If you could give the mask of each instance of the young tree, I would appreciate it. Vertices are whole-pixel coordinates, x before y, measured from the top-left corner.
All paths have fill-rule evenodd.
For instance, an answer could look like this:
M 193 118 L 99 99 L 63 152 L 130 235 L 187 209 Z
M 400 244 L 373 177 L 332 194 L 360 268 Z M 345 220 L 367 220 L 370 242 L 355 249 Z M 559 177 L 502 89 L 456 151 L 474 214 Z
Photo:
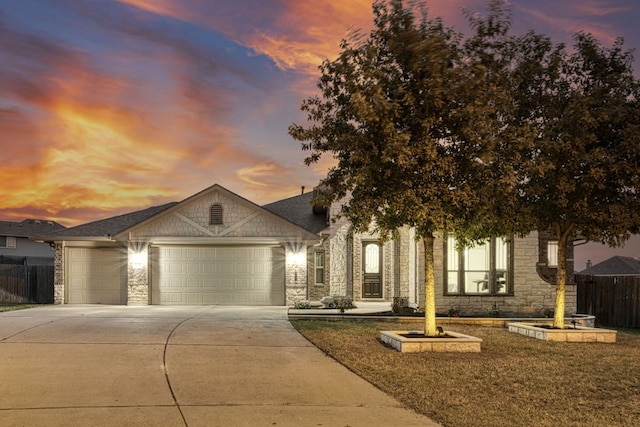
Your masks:
M 367 38 L 356 32 L 341 44 L 342 51 L 336 60 L 323 62 L 318 86 L 322 94 L 303 101 L 301 109 L 307 113 L 309 126 L 293 124 L 288 131 L 310 153 L 305 160 L 306 165 L 316 162 L 325 154 L 333 155 L 337 163 L 323 181 L 322 203 L 329 203 L 347 198 L 342 210 L 357 232 L 369 231 L 373 227 L 385 239 L 402 226 L 414 227 L 425 248 L 425 335 L 437 336 L 435 315 L 434 232 L 453 232 L 462 243 L 480 242 L 490 235 L 504 234 L 501 211 L 495 208 L 496 203 L 514 204 L 507 194 L 515 195 L 515 170 L 500 157 L 508 151 L 497 149 L 512 131 L 506 124 L 503 109 L 513 107 L 502 73 L 510 60 L 496 55 L 504 41 L 510 22 L 505 17 L 499 0 L 490 3 L 490 14 L 486 19 L 474 18 L 475 36 L 463 44 L 460 35 L 444 27 L 440 19 L 429 19 L 423 7 L 419 18 L 399 0 L 374 2 L 374 28 Z
M 565 294 L 567 275 L 566 249 L 578 236 L 615 246 L 622 244 L 631 234 L 637 232 L 640 224 L 640 95 L 640 84 L 633 74 L 631 53 L 623 51 L 623 40 L 617 40 L 611 48 L 604 48 L 589 34 L 577 33 L 573 51 L 569 54 L 562 45 L 554 46 L 547 37 L 530 33 L 518 40 L 520 56 L 515 73 L 518 83 L 514 90 L 514 98 L 517 110 L 516 117 L 533 129 L 523 150 L 519 171 L 518 193 L 520 197 L 520 214 L 529 218 L 533 229 L 554 231 L 558 241 L 557 291 L 554 327 L 564 328 Z

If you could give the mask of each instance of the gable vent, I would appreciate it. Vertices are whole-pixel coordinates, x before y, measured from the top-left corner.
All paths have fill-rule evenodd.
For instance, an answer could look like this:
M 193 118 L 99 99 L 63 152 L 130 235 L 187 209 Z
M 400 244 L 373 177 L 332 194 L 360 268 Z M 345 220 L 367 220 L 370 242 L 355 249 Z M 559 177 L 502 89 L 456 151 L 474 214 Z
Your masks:
M 223 210 L 222 205 L 218 204 L 215 204 L 211 206 L 210 211 L 210 219 L 209 224 L 212 225 L 222 225 L 223 223 Z

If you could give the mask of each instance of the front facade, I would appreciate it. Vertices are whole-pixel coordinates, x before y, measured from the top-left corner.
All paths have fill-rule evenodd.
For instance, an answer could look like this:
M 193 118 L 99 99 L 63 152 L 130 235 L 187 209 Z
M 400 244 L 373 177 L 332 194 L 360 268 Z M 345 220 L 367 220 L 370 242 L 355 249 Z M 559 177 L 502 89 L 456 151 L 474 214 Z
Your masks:
M 306 193 L 261 207 L 219 186 L 215 185 L 181 202 L 156 207 L 68 229 L 54 235 L 36 238 L 55 244 L 55 299 L 57 303 L 290 305 L 301 300 L 319 301 L 325 296 L 348 296 L 357 301 L 391 301 L 398 296 L 414 306 L 422 306 L 424 299 L 424 250 L 411 229 L 402 229 L 395 240 L 381 243 L 377 235 L 353 233 L 349 223 L 343 219 L 333 220 L 341 208 L 338 204 L 325 211 L 311 205 L 312 193 Z M 440 236 L 436 243 L 437 311 L 445 314 L 452 309 L 463 315 L 484 314 L 488 312 L 535 314 L 554 307 L 555 287 L 552 282 L 553 262 L 546 254 L 553 242 L 535 232 L 523 239 L 495 239 L 483 246 L 457 251 L 454 240 Z M 567 294 L 567 313 L 575 310 L 575 286 L 570 285 Z
M 434 247 L 436 290 L 436 310 L 438 314 L 481 315 L 543 315 L 555 308 L 556 288 L 555 282 L 557 242 L 550 233 L 534 232 L 523 238 L 492 239 L 483 245 L 458 250 L 453 237 L 438 235 Z M 347 295 L 355 300 L 392 301 L 394 297 L 401 297 L 412 306 L 423 307 L 425 275 L 424 249 L 421 241 L 416 241 L 414 230 L 407 227 L 399 231 L 397 239 L 381 243 L 375 234 L 353 233 L 348 221 L 341 219 L 330 223 L 323 245 L 314 247 L 308 258 L 309 299 L 318 300 L 324 295 Z M 567 313 L 575 313 L 577 296 L 573 277 L 569 273 L 565 307 Z M 573 271 L 573 245 L 567 248 L 568 272 Z M 341 206 L 332 206 L 329 217 L 337 217 Z M 319 258 L 323 267 L 318 267 Z

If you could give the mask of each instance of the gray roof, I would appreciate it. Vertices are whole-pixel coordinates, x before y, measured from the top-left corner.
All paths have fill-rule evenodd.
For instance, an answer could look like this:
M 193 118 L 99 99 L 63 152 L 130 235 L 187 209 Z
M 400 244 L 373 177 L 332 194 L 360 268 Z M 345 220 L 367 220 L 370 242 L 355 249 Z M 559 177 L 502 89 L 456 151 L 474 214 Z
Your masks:
M 20 222 L 0 221 L 0 236 L 27 237 L 39 235 L 46 235 L 60 231 L 65 229 L 66 227 L 54 221 L 34 219 L 26 219 Z
M 156 206 L 126 214 L 121 215 L 80 225 L 66 229 L 52 235 L 45 235 L 48 237 L 82 237 L 113 236 L 177 204 L 177 202 L 172 202 L 160 206 Z
M 84 224 L 54 232 L 45 232 L 45 230 L 29 235 L 46 240 L 61 240 L 65 238 L 106 237 L 114 236 L 178 204 L 178 202 L 173 202 L 145 209 Z M 311 203 L 313 192 L 303 194 L 262 206 L 266 210 L 288 221 L 313 233 L 318 233 L 328 227 L 325 214 L 314 214 Z
M 577 273 L 580 275 L 605 276 L 640 276 L 640 260 L 636 258 L 623 256 L 614 256 Z
M 265 209 L 305 229 L 314 233 L 318 233 L 328 227 L 325 214 L 314 214 L 312 207 L 313 192 L 309 192 L 303 194 L 272 203 L 262 206 Z

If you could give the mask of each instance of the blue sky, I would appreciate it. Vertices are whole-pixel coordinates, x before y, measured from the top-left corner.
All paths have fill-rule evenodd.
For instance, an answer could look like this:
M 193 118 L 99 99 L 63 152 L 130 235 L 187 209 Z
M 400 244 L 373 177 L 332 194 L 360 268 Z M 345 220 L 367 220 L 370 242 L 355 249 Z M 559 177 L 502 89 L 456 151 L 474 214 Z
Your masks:
M 336 56 L 340 41 L 351 27 L 369 29 L 372 21 L 371 2 L 354 0 L 22 0 L 0 2 L 0 178 L 4 185 L 0 197 L 0 219 L 18 221 L 28 217 L 54 219 L 67 226 L 185 198 L 216 182 L 259 204 L 298 194 L 302 185 L 310 190 L 326 172 L 327 163 L 306 167 L 299 144 L 287 135 L 288 125 L 305 120 L 299 109 L 302 99 L 314 94 L 320 61 Z M 570 44 L 575 31 L 591 32 L 607 46 L 621 35 L 627 48 L 640 47 L 640 3 L 635 0 L 511 0 L 515 33 L 533 29 Z M 485 0 L 433 0 L 426 2 L 431 16 L 441 16 L 446 24 L 466 32 L 460 6 L 482 12 Z M 589 244 L 589 251 L 578 247 L 577 268 L 584 265 L 588 255 L 594 262 L 609 254 Z M 640 255 L 640 246 L 625 248 L 629 254 Z

